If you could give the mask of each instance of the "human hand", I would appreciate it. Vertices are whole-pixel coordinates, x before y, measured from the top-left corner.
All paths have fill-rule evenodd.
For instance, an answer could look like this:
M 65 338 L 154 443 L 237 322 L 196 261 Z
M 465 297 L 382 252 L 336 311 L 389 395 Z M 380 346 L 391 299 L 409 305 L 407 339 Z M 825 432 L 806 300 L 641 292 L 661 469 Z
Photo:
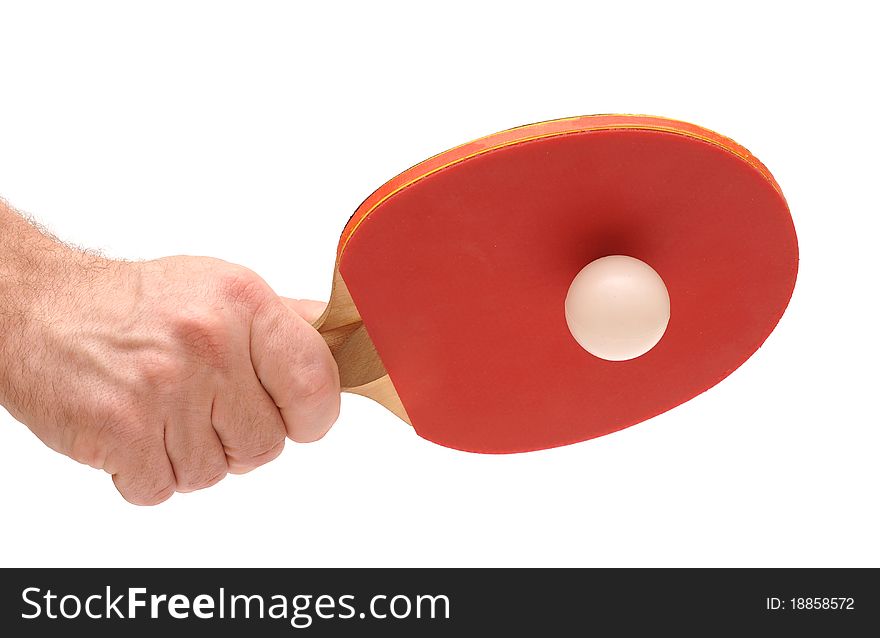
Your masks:
M 228 473 L 244 473 L 278 457 L 287 437 L 300 443 L 321 439 L 338 416 L 340 395 L 337 367 L 324 340 L 309 324 L 319 316 L 323 303 L 281 299 L 255 272 L 212 258 L 174 257 L 138 263 L 113 261 L 54 245 L 23 278 L 24 287 L 5 286 L 6 334 L 0 338 L 0 402 L 52 449 L 111 474 L 120 493 L 133 504 L 150 505 L 164 501 L 174 493 L 201 489 L 217 483 Z

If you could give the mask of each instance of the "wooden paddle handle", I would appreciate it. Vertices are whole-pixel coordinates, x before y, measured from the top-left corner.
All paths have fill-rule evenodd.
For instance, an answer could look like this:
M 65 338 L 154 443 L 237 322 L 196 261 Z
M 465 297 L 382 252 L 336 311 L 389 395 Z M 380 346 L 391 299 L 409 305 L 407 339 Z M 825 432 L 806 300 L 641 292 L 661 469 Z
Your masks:
M 409 424 L 410 420 L 354 304 L 347 287 L 337 268 L 334 273 L 330 300 L 323 314 L 313 324 L 325 340 L 338 366 L 341 390 L 369 397 L 381 404 Z

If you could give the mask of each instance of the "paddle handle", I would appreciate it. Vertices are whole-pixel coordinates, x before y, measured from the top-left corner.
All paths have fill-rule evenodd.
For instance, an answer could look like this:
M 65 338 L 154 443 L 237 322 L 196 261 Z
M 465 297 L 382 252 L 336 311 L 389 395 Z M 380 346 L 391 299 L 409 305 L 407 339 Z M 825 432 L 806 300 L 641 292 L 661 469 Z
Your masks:
M 336 267 L 334 274 L 330 300 L 323 314 L 312 324 L 325 340 L 338 366 L 341 390 L 365 396 L 378 402 L 405 421 L 411 423 L 408 415 L 365 327 L 344 281 Z

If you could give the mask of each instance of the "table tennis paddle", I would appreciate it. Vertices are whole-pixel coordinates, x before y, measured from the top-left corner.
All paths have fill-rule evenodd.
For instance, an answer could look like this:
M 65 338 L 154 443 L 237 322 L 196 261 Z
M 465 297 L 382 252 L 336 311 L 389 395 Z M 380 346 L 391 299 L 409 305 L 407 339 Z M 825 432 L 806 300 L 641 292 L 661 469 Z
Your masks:
M 772 174 L 747 150 L 724 136 L 691 124 L 652 116 L 602 115 L 562 119 L 509 129 L 446 151 L 399 174 L 368 197 L 345 225 L 338 248 L 330 303 L 316 325 L 337 360 L 343 389 L 377 400 L 427 439 L 455 449 L 487 453 L 522 452 L 579 442 L 636 424 L 689 400 L 722 380 L 757 350 L 777 324 L 793 292 L 798 266 L 797 238 L 786 202 Z M 648 341 L 630 353 L 626 333 L 652 321 Z M 633 296 L 618 316 L 577 317 L 621 302 L 620 294 Z M 575 277 L 592 279 L 594 289 L 571 308 Z M 590 332 L 607 346 L 590 346 Z M 577 334 L 580 319 L 588 337 Z M 637 288 L 641 276 L 649 289 Z

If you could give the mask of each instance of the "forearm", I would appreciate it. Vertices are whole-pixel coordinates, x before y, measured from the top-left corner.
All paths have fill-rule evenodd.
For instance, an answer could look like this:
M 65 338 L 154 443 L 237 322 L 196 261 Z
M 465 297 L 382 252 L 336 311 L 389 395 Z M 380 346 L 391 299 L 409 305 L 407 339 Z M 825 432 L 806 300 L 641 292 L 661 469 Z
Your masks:
M 37 292 L 41 275 L 56 267 L 63 254 L 71 251 L 28 221 L 0 200 L 0 315 L 7 318 L 21 313 L 27 306 L 33 293 Z
M 63 261 L 75 259 L 75 252 L 36 227 L 0 200 L 0 404 L 7 405 L 6 401 L 9 389 L 8 377 L 11 369 L 23 355 L 21 344 L 27 324 L 39 317 L 46 290 L 51 287 L 51 281 L 59 281 L 54 275 L 61 270 Z

